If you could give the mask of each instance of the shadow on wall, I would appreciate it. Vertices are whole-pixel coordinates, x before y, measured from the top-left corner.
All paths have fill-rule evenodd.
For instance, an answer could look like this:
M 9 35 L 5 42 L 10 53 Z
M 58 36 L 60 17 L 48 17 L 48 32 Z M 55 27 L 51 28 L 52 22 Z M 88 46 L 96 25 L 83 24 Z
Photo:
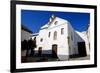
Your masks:
M 87 56 L 86 51 L 86 45 L 85 40 L 80 37 L 76 32 L 74 32 L 75 36 L 74 42 L 75 40 L 75 45 L 77 46 L 78 54 L 79 57 L 82 57 Z
M 70 58 L 75 57 L 82 57 L 86 56 L 86 46 L 84 38 L 83 40 L 82 37 L 80 37 L 77 33 L 76 31 L 75 33 L 75 31 L 70 24 L 69 22 L 68 25 L 68 42 L 69 52 Z

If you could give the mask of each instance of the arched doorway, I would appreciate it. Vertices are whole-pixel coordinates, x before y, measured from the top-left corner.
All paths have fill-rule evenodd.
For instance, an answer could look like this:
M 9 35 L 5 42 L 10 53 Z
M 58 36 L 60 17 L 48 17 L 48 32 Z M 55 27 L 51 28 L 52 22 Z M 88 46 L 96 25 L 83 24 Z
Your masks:
M 52 57 L 57 58 L 57 44 L 53 44 L 52 47 Z

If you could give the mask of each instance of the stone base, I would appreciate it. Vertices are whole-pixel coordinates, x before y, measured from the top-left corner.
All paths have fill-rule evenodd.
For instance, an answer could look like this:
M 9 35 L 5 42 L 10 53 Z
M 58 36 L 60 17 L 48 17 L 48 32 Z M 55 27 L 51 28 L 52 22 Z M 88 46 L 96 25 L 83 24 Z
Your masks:
M 59 60 L 65 61 L 63 60 L 69 60 L 69 56 L 67 55 L 58 55 Z

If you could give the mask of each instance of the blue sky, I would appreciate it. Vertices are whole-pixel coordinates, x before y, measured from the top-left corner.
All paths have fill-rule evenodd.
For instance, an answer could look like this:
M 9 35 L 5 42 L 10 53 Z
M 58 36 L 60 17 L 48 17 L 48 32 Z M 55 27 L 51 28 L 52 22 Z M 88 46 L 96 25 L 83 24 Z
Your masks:
M 87 30 L 88 25 L 90 22 L 90 14 L 88 13 L 81 13 L 77 12 L 79 13 L 75 12 L 59 12 L 47 11 L 43 11 L 29 10 L 21 10 L 21 24 L 25 26 L 29 29 L 34 33 L 35 33 L 39 32 L 41 26 L 45 25 L 49 20 L 49 19 L 51 16 L 53 14 L 58 17 L 62 18 L 69 21 L 74 29 L 81 32 Z

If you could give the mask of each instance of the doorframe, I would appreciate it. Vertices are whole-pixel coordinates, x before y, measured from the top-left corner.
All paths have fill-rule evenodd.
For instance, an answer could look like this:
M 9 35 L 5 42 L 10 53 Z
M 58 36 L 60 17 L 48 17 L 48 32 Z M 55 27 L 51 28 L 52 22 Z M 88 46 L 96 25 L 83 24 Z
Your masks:
M 57 51 L 58 45 L 56 44 L 52 44 L 52 55 L 53 57 L 57 57 Z M 56 52 L 55 49 L 53 51 L 53 47 L 55 47 L 56 45 Z

